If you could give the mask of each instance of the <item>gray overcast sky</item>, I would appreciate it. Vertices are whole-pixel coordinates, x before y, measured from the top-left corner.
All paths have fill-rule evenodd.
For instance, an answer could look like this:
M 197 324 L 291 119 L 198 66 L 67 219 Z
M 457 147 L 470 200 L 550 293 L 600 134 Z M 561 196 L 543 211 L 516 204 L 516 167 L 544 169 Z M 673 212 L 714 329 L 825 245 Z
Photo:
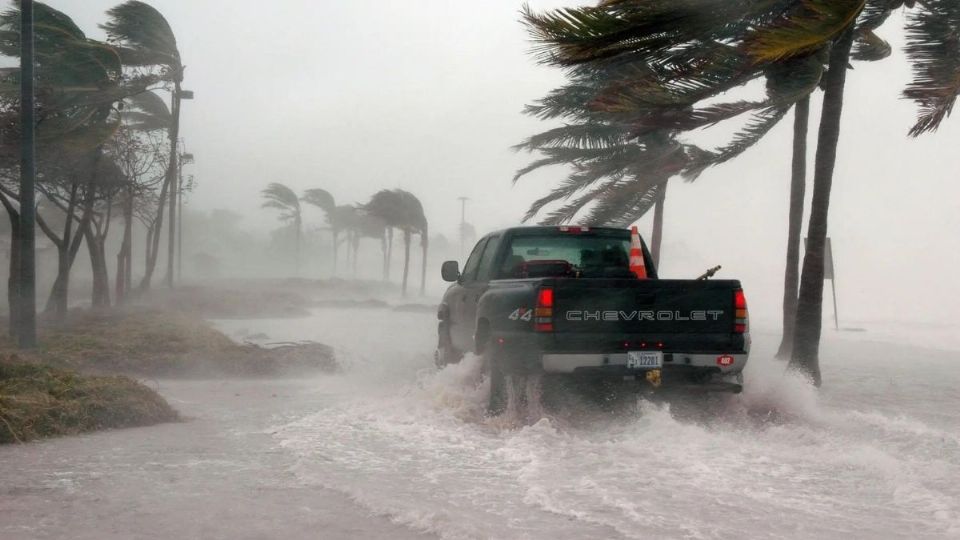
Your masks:
M 512 153 L 508 147 L 547 125 L 519 115 L 522 106 L 563 82 L 559 71 L 535 66 L 517 16 L 521 1 L 467 2 L 460 0 L 278 0 L 272 3 L 217 0 L 152 0 L 174 27 L 187 68 L 185 87 L 196 91 L 196 100 L 185 105 L 183 134 L 198 159 L 194 171 L 201 184 L 191 203 L 202 208 L 227 207 L 251 216 L 251 224 L 273 225 L 259 209 L 258 192 L 267 182 L 282 181 L 297 189 L 323 186 L 342 203 L 362 201 L 381 187 L 404 187 L 422 198 L 434 230 L 452 235 L 460 215 L 454 198 L 463 195 L 473 198 L 468 216 L 482 231 L 516 222 L 528 204 L 563 173 L 546 170 L 511 188 L 510 177 L 530 157 Z M 960 153 L 960 118 L 950 119 L 938 133 L 915 141 L 905 136 L 916 110 L 898 95 L 910 75 L 902 51 L 902 18 L 894 17 L 880 32 L 898 47 L 894 57 L 873 65 L 858 64 L 850 76 L 831 211 L 831 235 L 834 240 L 843 314 L 856 319 L 906 319 L 960 323 L 954 303 L 960 296 L 960 234 L 960 183 L 956 182 Z M 756 312 L 774 317 L 779 309 L 786 225 L 790 124 L 788 119 L 744 158 L 707 172 L 694 184 L 672 183 L 668 197 L 664 273 L 687 277 L 715 264 L 724 264 L 723 276 L 743 278 Z M 113 0 L 50 0 L 94 36 Z M 537 10 L 577 3 L 557 0 L 531 1 Z

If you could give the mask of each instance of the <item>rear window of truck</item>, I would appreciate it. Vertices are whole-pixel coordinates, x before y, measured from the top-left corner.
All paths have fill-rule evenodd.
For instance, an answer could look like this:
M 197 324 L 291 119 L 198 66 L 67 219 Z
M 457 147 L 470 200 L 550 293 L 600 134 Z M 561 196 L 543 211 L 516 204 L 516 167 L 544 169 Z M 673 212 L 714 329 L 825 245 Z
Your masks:
M 542 235 L 520 235 L 512 237 L 499 270 L 499 278 L 504 279 L 514 279 L 544 277 L 634 277 L 629 268 L 630 237 L 626 235 L 546 234 Z

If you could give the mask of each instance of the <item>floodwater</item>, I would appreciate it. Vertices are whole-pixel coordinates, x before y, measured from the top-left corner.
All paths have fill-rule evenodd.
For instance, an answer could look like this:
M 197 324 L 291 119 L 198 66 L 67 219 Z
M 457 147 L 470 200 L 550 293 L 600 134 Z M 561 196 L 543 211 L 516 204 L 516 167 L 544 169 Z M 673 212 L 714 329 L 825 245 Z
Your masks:
M 785 374 L 782 365 L 769 359 L 777 336 L 758 332 L 744 395 L 697 404 L 641 403 L 615 415 L 585 408 L 527 423 L 483 418 L 483 384 L 475 358 L 438 372 L 431 365 L 436 323 L 432 313 L 399 313 L 384 309 L 320 310 L 305 319 L 221 321 L 217 325 L 235 337 L 264 333 L 269 341 L 313 339 L 333 345 L 345 367 L 344 374 L 297 381 L 161 382 L 158 388 L 191 420 L 185 423 L 105 433 L 0 449 L 0 538 L 550 538 L 960 538 L 960 353 L 873 341 L 871 334 L 824 333 L 824 387 L 819 393 Z

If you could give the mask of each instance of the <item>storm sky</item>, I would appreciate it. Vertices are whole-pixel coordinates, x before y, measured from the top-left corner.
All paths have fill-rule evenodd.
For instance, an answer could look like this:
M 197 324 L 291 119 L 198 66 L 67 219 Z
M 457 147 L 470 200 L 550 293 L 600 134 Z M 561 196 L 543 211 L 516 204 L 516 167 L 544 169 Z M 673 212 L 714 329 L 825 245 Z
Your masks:
M 249 228 L 275 228 L 275 217 L 259 209 L 259 191 L 269 182 L 280 181 L 298 190 L 320 186 L 334 194 L 339 204 L 363 201 L 380 188 L 402 187 L 421 197 L 433 230 L 454 237 L 459 217 L 458 196 L 471 197 L 467 216 L 480 232 L 517 223 L 529 203 L 564 176 L 562 170 L 543 171 L 512 187 L 511 176 L 532 157 L 510 151 L 510 146 L 550 125 L 520 115 L 522 107 L 563 82 L 562 72 L 535 65 L 525 31 L 518 21 L 520 1 L 474 2 L 444 0 L 279 0 L 272 3 L 219 0 L 151 0 L 174 27 L 187 70 L 184 87 L 196 91 L 196 100 L 185 104 L 182 133 L 197 162 L 190 171 L 200 183 L 189 204 L 195 208 L 229 208 L 245 214 Z M 831 209 L 830 232 L 835 249 L 842 316 L 854 325 L 879 320 L 960 323 L 954 303 L 960 296 L 960 182 L 960 118 L 949 119 L 937 133 L 915 140 L 905 136 L 915 114 L 914 105 L 899 98 L 910 72 L 902 52 L 903 18 L 895 15 L 879 32 L 896 46 L 894 56 L 877 64 L 858 63 L 850 74 Z M 709 266 L 723 264 L 722 276 L 743 279 L 754 312 L 776 318 L 781 298 L 789 184 L 791 115 L 758 146 L 737 160 L 706 172 L 696 183 L 671 182 L 667 201 L 663 275 L 690 278 Z M 93 37 L 102 35 L 96 27 L 116 0 L 50 0 L 50 5 L 66 12 Z M 577 3 L 558 0 L 530 2 L 538 10 Z M 817 121 L 811 121 L 811 162 Z M 721 140 L 723 135 L 710 133 L 703 140 Z M 640 224 L 649 231 L 649 217 Z

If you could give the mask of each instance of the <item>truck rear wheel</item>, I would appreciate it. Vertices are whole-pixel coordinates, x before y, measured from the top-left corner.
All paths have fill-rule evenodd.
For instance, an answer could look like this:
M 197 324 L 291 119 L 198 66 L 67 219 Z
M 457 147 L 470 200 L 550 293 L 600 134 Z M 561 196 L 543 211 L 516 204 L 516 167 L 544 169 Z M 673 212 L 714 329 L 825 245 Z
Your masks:
M 456 349 L 453 345 L 447 330 L 442 324 L 438 330 L 438 345 L 434 355 L 435 363 L 436 367 L 441 369 L 450 364 L 459 363 L 463 357 L 463 353 Z
M 487 345 L 482 355 L 484 372 L 489 382 L 490 389 L 488 394 L 487 413 L 491 416 L 498 416 L 505 411 L 508 403 L 507 380 L 493 347 Z
M 451 364 L 456 364 L 462 359 L 463 355 L 461 352 L 452 347 L 452 345 L 440 343 L 435 352 L 435 364 L 437 368 L 441 369 Z

